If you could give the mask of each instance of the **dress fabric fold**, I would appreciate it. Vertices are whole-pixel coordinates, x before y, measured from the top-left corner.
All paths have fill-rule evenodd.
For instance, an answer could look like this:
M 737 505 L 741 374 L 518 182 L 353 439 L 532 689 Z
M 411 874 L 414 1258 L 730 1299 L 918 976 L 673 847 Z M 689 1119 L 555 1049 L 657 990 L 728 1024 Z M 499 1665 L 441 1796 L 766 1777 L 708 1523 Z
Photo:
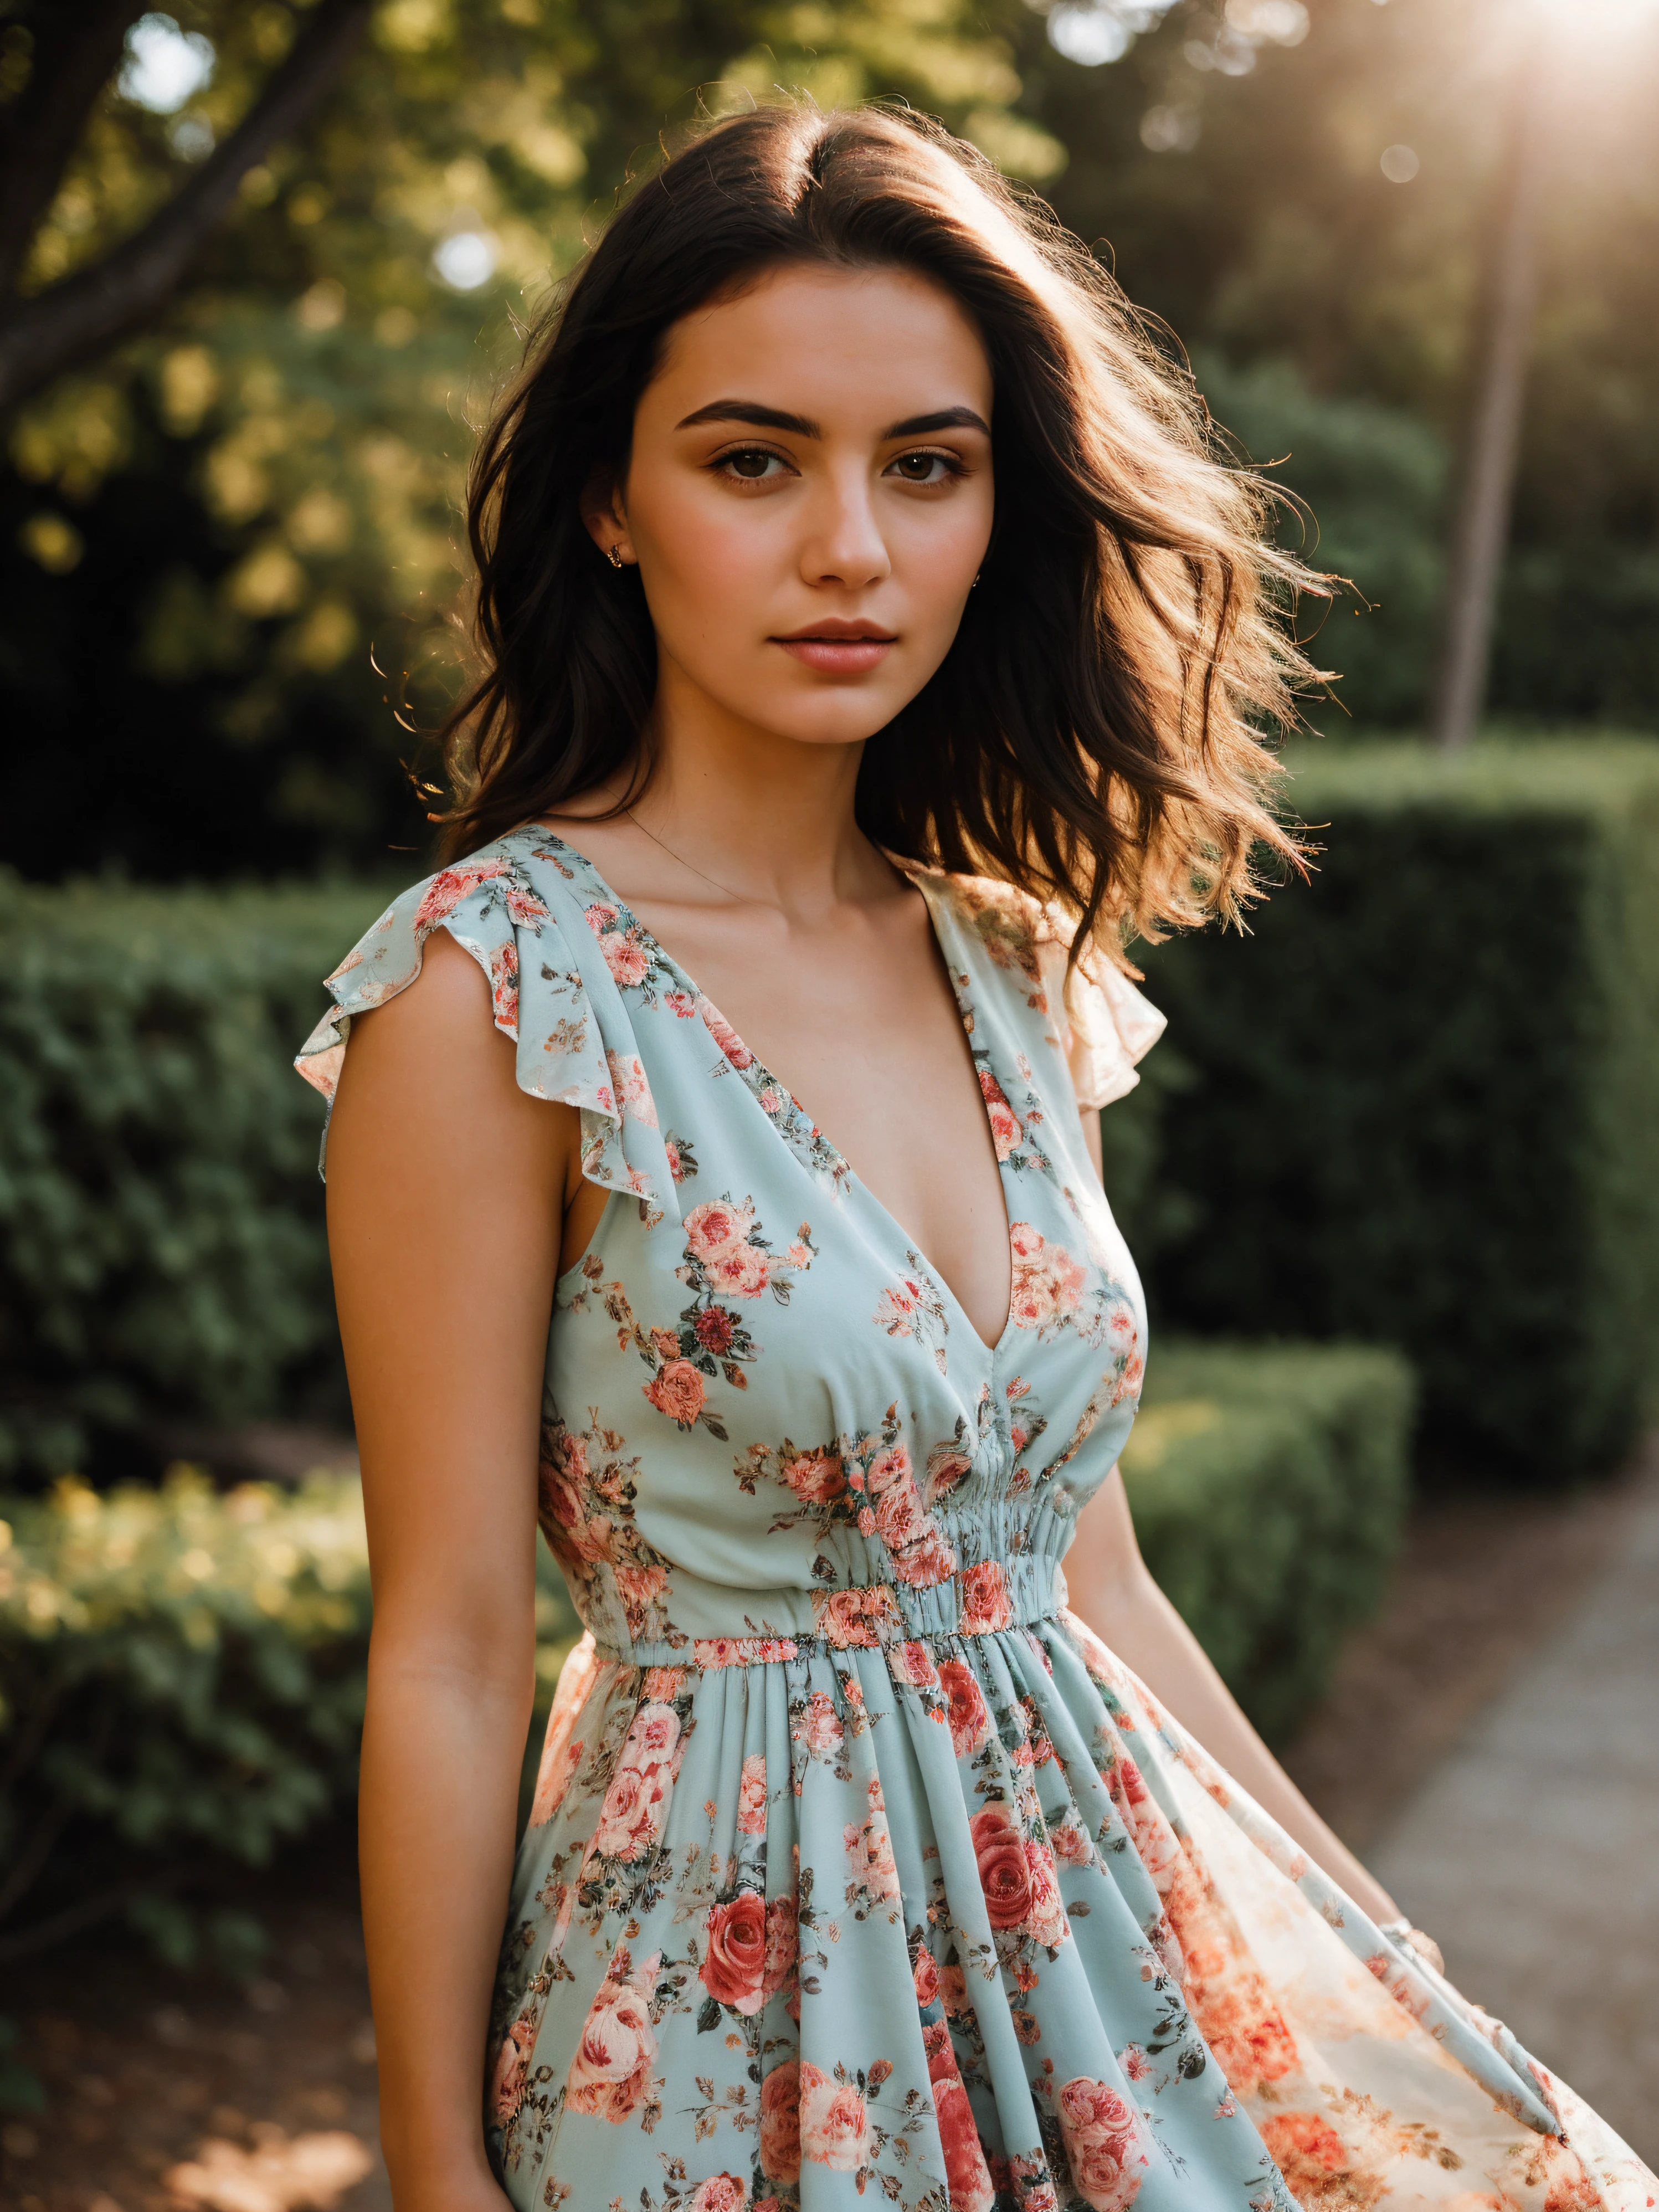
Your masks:
M 1581 2100 L 1392 1934 L 1378 1929 L 1221 1771 L 1067 1605 L 1061 1561 L 1079 1511 L 1109 1474 L 1133 1423 L 1146 1353 L 1140 1286 L 1085 1151 L 1077 1105 L 1122 1095 L 1161 1023 L 1122 977 L 1066 960 L 1064 930 L 1009 887 L 915 868 L 966 1030 L 1006 1201 L 1013 1299 L 994 1346 L 825 1135 L 579 853 L 531 824 L 405 893 L 329 981 L 336 1005 L 301 1054 L 301 1072 L 331 1091 L 352 1019 L 415 980 L 425 936 L 443 927 L 480 962 L 525 1090 L 580 1109 L 585 1176 L 613 1193 L 586 1254 L 558 1283 L 546 1365 L 539 1512 L 586 1630 L 562 1672 L 513 1886 L 491 2028 L 486 2130 L 502 2189 L 520 2212 L 843 2212 L 881 2203 L 910 2212 L 1370 2212 L 1414 2206 L 1545 2212 L 1652 2212 L 1655 2178 Z

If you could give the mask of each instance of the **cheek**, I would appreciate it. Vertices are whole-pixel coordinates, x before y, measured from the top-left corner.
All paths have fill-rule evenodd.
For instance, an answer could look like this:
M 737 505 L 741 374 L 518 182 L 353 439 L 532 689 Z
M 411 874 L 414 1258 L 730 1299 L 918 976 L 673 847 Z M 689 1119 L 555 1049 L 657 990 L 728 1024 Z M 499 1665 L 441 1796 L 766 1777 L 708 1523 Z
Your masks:
M 762 502 L 741 504 L 694 484 L 662 489 L 641 514 L 629 513 L 654 619 L 676 627 L 689 621 L 702 628 L 725 627 L 775 575 L 781 558 L 777 527 L 769 529 Z
M 884 532 L 896 576 L 902 586 L 913 621 L 953 630 L 960 615 L 963 599 L 983 562 L 990 540 L 994 512 L 990 488 L 975 482 L 963 486 L 950 501 L 933 507 L 896 500 Z

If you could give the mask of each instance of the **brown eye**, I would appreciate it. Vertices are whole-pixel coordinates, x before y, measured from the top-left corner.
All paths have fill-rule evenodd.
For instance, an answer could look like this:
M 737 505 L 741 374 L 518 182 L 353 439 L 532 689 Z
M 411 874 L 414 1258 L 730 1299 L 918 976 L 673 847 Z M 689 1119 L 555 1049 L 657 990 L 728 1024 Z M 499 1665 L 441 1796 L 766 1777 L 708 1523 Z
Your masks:
M 890 471 L 902 480 L 918 484 L 940 483 L 948 476 L 960 472 L 948 456 L 942 453 L 921 451 L 899 456 L 890 465 Z
M 763 477 L 777 456 L 763 449 L 747 449 L 726 456 L 726 465 L 736 475 L 747 480 L 757 480 Z

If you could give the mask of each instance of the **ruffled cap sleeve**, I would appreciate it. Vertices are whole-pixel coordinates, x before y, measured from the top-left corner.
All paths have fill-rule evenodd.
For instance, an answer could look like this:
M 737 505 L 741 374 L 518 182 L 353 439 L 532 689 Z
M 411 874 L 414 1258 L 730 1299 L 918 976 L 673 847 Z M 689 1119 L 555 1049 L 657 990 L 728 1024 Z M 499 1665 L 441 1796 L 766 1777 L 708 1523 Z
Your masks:
M 626 1193 L 678 1218 L 674 1185 L 629 1015 L 574 896 L 563 889 L 557 857 L 514 836 L 417 884 L 398 898 L 325 981 L 335 1004 L 319 1023 L 295 1060 L 297 1071 L 332 1103 L 353 1017 L 382 1005 L 410 986 L 421 972 L 424 941 L 440 927 L 477 961 L 489 983 L 495 1026 L 514 1042 L 516 1083 L 529 1095 L 571 1105 L 580 1113 L 582 1176 L 591 1182 Z M 558 909 L 568 906 L 568 927 Z
M 1097 1109 L 1124 1096 L 1139 1082 L 1137 1066 L 1164 1033 L 1167 1017 L 1155 1008 L 1097 945 L 1087 946 L 1067 976 L 1068 941 L 1056 934 L 1045 944 L 1041 955 L 1050 988 L 1050 997 L 1080 1109 Z

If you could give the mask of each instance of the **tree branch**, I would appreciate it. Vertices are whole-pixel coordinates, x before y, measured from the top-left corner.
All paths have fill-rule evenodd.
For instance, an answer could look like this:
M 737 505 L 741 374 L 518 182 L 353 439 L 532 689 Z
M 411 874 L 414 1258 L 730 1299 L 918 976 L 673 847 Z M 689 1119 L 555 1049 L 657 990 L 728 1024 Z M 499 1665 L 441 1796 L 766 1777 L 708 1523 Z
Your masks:
M 12 406 L 67 370 L 94 356 L 161 307 L 179 284 L 189 264 L 233 205 L 243 176 L 276 143 L 296 131 L 338 75 L 371 15 L 373 0 L 319 0 L 298 41 L 244 121 L 198 173 L 143 228 L 98 264 L 34 298 L 11 305 L 0 318 L 0 410 Z
M 38 226 L 54 200 L 66 166 L 85 125 L 87 115 L 120 60 L 126 31 L 143 11 L 143 0 L 58 0 L 58 4 L 31 9 L 25 24 L 33 37 L 28 81 L 13 107 L 0 111 L 0 296 L 12 294 Z

